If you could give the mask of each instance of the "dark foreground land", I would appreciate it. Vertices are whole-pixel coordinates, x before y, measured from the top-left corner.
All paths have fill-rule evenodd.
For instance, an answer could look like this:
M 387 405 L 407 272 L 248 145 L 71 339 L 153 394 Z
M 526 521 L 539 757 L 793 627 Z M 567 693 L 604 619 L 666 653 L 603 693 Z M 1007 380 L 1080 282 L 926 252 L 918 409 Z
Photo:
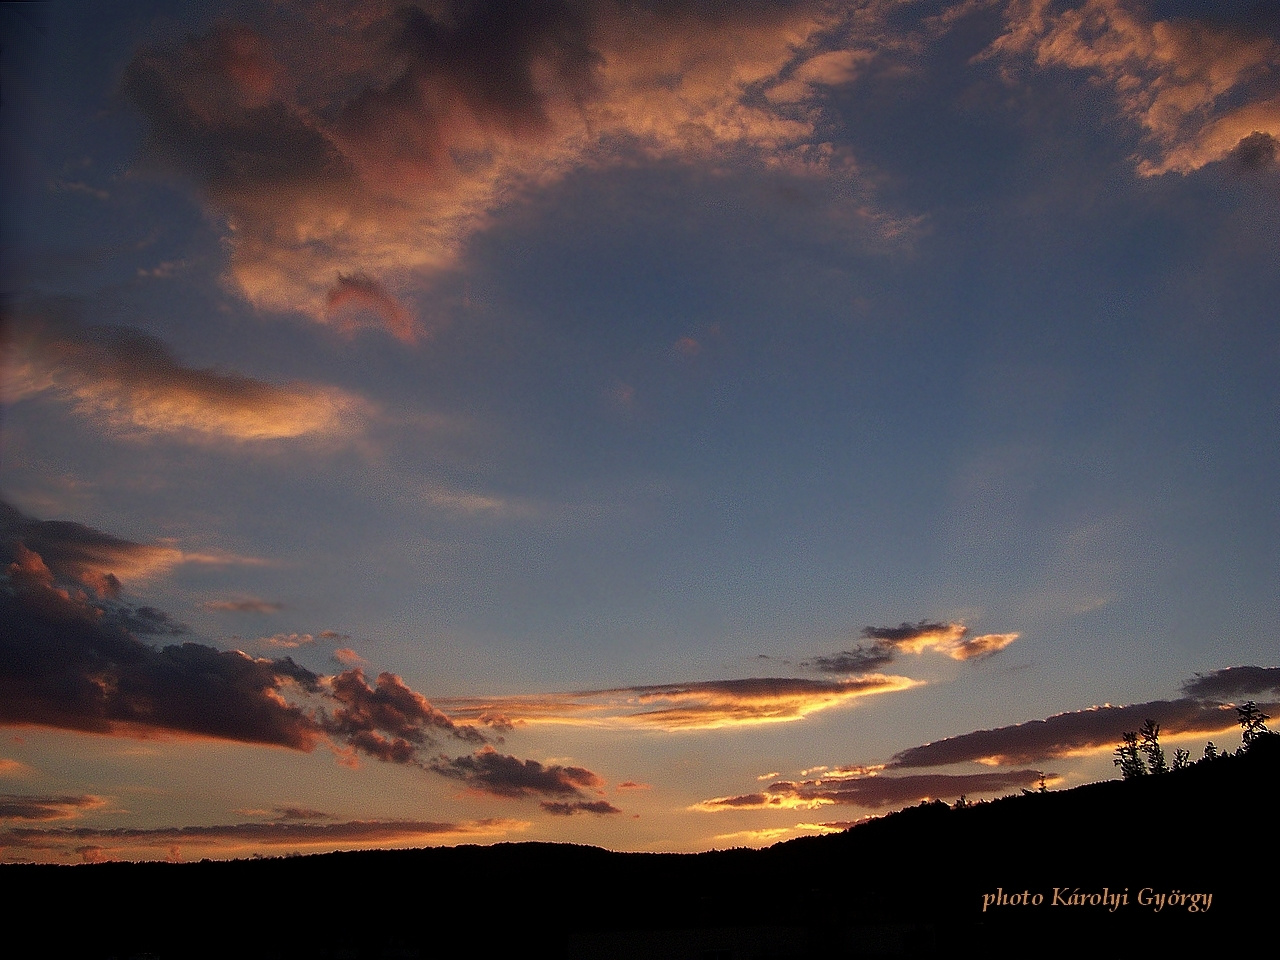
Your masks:
M 880 956 L 1173 957 L 1273 955 L 1277 942 L 1277 823 L 1274 800 L 1280 777 L 1280 737 L 1267 736 L 1243 756 L 1230 756 L 1167 774 L 1019 796 L 955 810 L 939 803 L 915 807 L 835 835 L 805 838 L 761 850 L 737 850 L 694 855 L 613 853 L 592 847 L 535 843 L 346 853 L 252 861 L 0 867 L 8 948 L 28 939 L 31 947 L 13 956 L 331 958 L 419 957 L 692 958 L 699 960 Z

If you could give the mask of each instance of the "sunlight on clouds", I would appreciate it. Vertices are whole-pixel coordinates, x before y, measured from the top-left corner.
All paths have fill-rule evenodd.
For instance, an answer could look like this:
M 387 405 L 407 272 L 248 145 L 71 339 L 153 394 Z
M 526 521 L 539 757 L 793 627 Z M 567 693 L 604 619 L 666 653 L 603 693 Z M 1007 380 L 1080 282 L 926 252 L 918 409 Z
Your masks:
M 370 403 L 334 387 L 303 383 L 276 385 L 235 374 L 183 366 L 157 338 L 132 330 L 70 326 L 45 327 L 39 323 L 21 330 L 6 369 L 5 401 L 12 403 L 48 392 L 69 404 L 76 413 L 100 427 L 135 438 L 164 434 L 191 439 L 262 441 L 309 436 L 338 437 L 357 433 L 373 411 Z
M 470 238 L 485 227 L 492 213 L 579 167 L 625 163 L 638 155 L 850 179 L 855 168 L 816 135 L 815 86 L 848 83 L 866 53 L 810 49 L 839 21 L 840 11 L 821 2 L 739 9 L 675 3 L 640 12 L 602 0 L 573 6 L 546 5 L 522 18 L 523 39 L 493 28 L 488 7 L 448 3 L 428 9 L 374 5 L 355 13 L 337 4 L 312 4 L 309 17 L 288 26 L 218 26 L 176 48 L 142 50 L 126 68 L 122 89 L 150 121 L 152 157 L 195 178 L 227 228 L 232 282 L 251 303 L 265 310 L 301 312 L 346 331 L 376 326 L 407 342 L 430 332 L 402 303 L 437 272 L 455 266 Z M 884 217 L 864 202 L 854 202 L 854 219 L 889 234 L 907 223 Z M 501 76 L 486 72 L 484 62 L 505 62 Z M 246 86 L 243 75 L 273 79 Z M 767 95 L 781 81 L 787 93 Z M 792 79 L 781 80 L 797 59 Z
M 768 828 L 740 831 L 732 833 L 717 835 L 713 838 L 715 841 L 739 843 L 740 842 L 746 845 L 761 845 L 770 844 L 794 832 L 794 828 Z
M 991 44 L 984 56 L 1032 56 L 1038 67 L 1060 67 L 1091 72 L 1112 88 L 1121 112 L 1140 125 L 1157 151 L 1156 156 L 1137 159 L 1137 170 L 1142 177 L 1174 172 L 1185 174 L 1228 156 L 1242 140 L 1256 132 L 1280 138 L 1280 101 L 1260 93 L 1274 86 L 1280 53 L 1270 36 L 1223 28 L 1195 19 L 1155 20 L 1141 5 L 1120 0 L 1090 0 L 1077 7 L 1065 8 L 1048 0 L 1016 0 L 1008 6 L 1006 32 Z
M 439 703 L 455 717 L 510 726 L 538 723 L 591 727 L 613 727 L 660 730 L 668 732 L 706 730 L 796 721 L 820 711 L 846 706 L 862 696 L 906 690 L 922 682 L 899 676 L 874 674 L 836 680 L 813 680 L 801 678 L 755 678 L 631 687 L 573 693 L 521 697 L 440 699 Z

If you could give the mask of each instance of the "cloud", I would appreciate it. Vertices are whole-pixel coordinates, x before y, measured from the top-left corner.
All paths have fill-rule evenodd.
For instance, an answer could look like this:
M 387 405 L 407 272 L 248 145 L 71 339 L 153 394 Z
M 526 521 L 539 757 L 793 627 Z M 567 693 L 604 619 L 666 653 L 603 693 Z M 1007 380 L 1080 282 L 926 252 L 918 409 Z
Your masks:
M 328 678 L 315 674 L 288 658 L 270 659 L 192 642 L 155 647 L 138 636 L 182 633 L 186 629 L 155 608 L 119 602 L 116 569 L 156 562 L 147 548 L 76 523 L 32 520 L 0 501 L 0 725 L 31 725 L 95 733 L 137 736 L 188 735 L 309 750 L 326 741 L 393 763 L 421 762 L 416 752 L 440 732 L 473 744 L 486 739 L 474 727 L 456 724 L 394 674 L 382 672 L 371 687 L 358 667 Z M 281 635 L 266 642 L 285 647 L 301 645 L 306 635 Z M 48 553 L 49 562 L 28 543 Z
M 219 612 L 246 612 L 264 614 L 276 613 L 283 609 L 284 605 L 278 602 L 264 600 L 254 597 L 245 597 L 247 598 L 204 601 L 198 605 L 201 609 Z
M 65 795 L 53 796 L 19 795 L 0 795 L 0 820 L 42 821 L 72 819 L 78 817 L 82 811 L 95 809 L 104 805 L 106 801 L 101 797 L 90 795 Z
M 475 790 L 502 798 L 515 799 L 537 796 L 564 797 L 581 796 L 581 788 L 594 788 L 603 785 L 601 778 L 585 768 L 559 765 L 545 765 L 533 760 L 523 760 L 499 753 L 491 747 L 486 747 L 471 755 L 452 758 L 441 756 L 429 763 L 430 769 L 444 776 L 461 781 Z
M 1013 0 L 1007 7 L 1005 32 L 989 46 L 986 57 L 1030 58 L 1037 67 L 1086 71 L 1111 90 L 1120 112 L 1141 128 L 1148 144 L 1147 155 L 1138 160 L 1137 169 L 1143 177 L 1173 172 L 1186 174 L 1230 155 L 1257 133 L 1274 139 L 1280 133 L 1280 48 L 1259 19 L 1239 18 L 1236 23 L 1210 22 L 1223 14 L 1207 6 L 1189 17 L 1163 20 L 1153 17 L 1149 5 L 1121 0 L 1089 0 L 1067 4 L 1042 0 Z
M 550 814 L 558 816 L 571 816 L 578 813 L 590 813 L 601 815 L 621 813 L 622 811 L 606 800 L 596 801 L 574 801 L 570 802 L 558 801 L 544 801 L 540 803 L 541 809 Z
M 281 633 L 261 638 L 257 642 L 265 646 L 278 648 L 293 649 L 314 644 L 315 638 L 310 634 L 288 633 Z
M 67 580 L 102 597 L 118 597 L 123 581 L 143 581 L 162 573 L 187 559 L 183 552 L 170 545 L 141 544 L 111 535 L 72 521 L 44 521 L 28 518 L 10 504 L 0 499 L 0 560 L 14 564 L 10 576 L 38 579 L 48 577 Z
M 326 820 L 333 820 L 333 816 L 327 813 L 307 808 L 293 807 L 278 807 L 274 809 L 276 821 L 290 820 L 303 821 Z
M 367 665 L 368 661 L 351 648 L 338 648 L 333 653 L 333 659 L 340 664 L 348 667 L 361 666 Z
M 405 307 L 401 304 L 377 281 L 362 272 L 351 276 L 339 275 L 335 285 L 329 289 L 326 298 L 326 308 L 330 315 L 340 318 L 339 322 L 342 327 L 354 329 L 361 325 L 355 319 L 363 312 L 371 313 L 392 335 L 405 342 L 413 342 L 417 335 L 413 318 Z
M 960 796 L 1003 793 L 1038 782 L 1041 774 L 1033 769 L 956 775 L 934 774 L 898 776 L 869 775 L 857 777 L 822 778 L 802 781 L 776 781 L 763 792 L 744 795 L 715 798 L 698 803 L 689 809 L 704 812 L 749 809 L 811 809 L 834 804 L 876 809 L 935 799 L 952 799 Z
M 238 651 L 224 651 L 192 642 L 156 648 L 138 639 L 129 628 L 128 607 L 96 602 L 57 587 L 52 581 L 16 578 L 11 564 L 7 582 L 0 586 L 0 724 L 40 726 L 96 733 L 190 735 L 311 750 L 320 738 L 316 724 L 298 705 L 289 703 L 283 694 L 318 689 L 319 677 L 289 660 L 256 659 Z
M 853 218 L 880 230 L 851 161 L 820 135 L 818 87 L 850 81 L 865 54 L 817 49 L 836 40 L 842 12 L 821 1 L 715 5 L 684 0 L 637 6 L 616 0 L 563 3 L 532 0 L 444 0 L 428 5 L 307 3 L 305 17 L 265 11 L 255 25 L 224 23 L 179 44 L 139 50 L 125 70 L 121 89 L 147 119 L 151 162 L 193 180 L 226 226 L 230 281 L 251 302 L 264 310 L 300 312 L 344 330 L 375 323 L 406 342 L 423 332 L 405 301 L 433 274 L 456 265 L 468 241 L 499 209 L 577 169 L 645 158 L 674 158 L 702 164 L 747 166 L 779 175 L 840 182 L 832 207 L 852 207 Z M 785 97 L 767 95 L 780 84 L 790 85 Z
M 1199 673 L 1182 685 L 1183 692 L 1189 696 L 1198 699 L 1225 699 L 1242 696 L 1280 693 L 1280 667 L 1237 666 L 1224 668 L 1205 674 Z
M 801 666 L 827 673 L 850 674 L 877 669 L 895 661 L 901 653 L 919 654 L 926 650 L 935 650 L 958 660 L 982 658 L 992 655 L 1018 639 L 1018 633 L 991 634 L 969 638 L 967 626 L 959 622 L 945 623 L 922 620 L 914 624 L 905 622 L 896 627 L 865 627 L 860 635 L 871 642 L 831 656 L 817 657 L 801 662 Z
M 5 394 L 8 403 L 49 392 L 95 425 L 133 437 L 163 435 L 192 440 L 222 440 L 258 442 L 307 436 L 340 437 L 360 432 L 372 408 L 366 401 L 333 387 L 299 382 L 277 385 L 234 373 L 191 367 L 180 362 L 159 339 L 132 329 L 117 327 L 86 327 L 62 317 L 53 321 L 25 315 L 18 317 L 8 359 Z
M 456 838 L 464 839 L 498 836 L 526 828 L 529 823 L 510 819 L 492 819 L 458 822 L 441 822 L 402 819 L 311 822 L 288 820 L 220 825 L 147 828 L 20 828 L 0 829 L 0 849 L 50 850 L 68 854 L 74 851 L 86 860 L 103 859 L 108 852 L 137 849 L 162 848 L 173 855 L 173 848 L 193 847 L 199 850 L 213 848 L 227 853 L 257 849 L 317 847 L 330 848 L 418 844 Z
M 989 634 L 965 639 L 946 651 L 952 659 L 965 660 L 987 657 L 1005 648 L 1019 638 L 1019 633 L 1006 633 L 1004 634 Z
M 713 840 L 738 844 L 758 845 L 771 844 L 792 832 L 793 828 L 779 827 L 739 831 L 716 835 Z
M 327 685 L 331 699 L 338 707 L 320 721 L 326 731 L 337 735 L 357 750 L 379 760 L 401 763 L 419 762 L 418 749 L 430 740 L 430 732 L 441 731 L 466 741 L 483 742 L 485 738 L 473 727 L 457 724 L 394 674 L 386 672 L 378 674 L 375 687 L 369 685 L 362 670 L 355 666 L 328 680 Z
M 888 766 L 892 768 L 931 767 L 973 761 L 993 765 L 1014 765 L 1102 750 L 1109 751 L 1119 743 L 1124 731 L 1139 730 L 1147 718 L 1155 720 L 1166 737 L 1222 733 L 1238 726 L 1234 708 L 1192 699 L 1156 701 L 1125 706 L 1106 705 L 1057 714 L 1046 719 L 969 733 L 910 748 L 894 755 Z
M 862 696 L 908 689 L 918 683 L 904 677 L 875 674 L 838 680 L 817 680 L 806 678 L 751 678 L 626 687 L 573 693 L 485 699 L 461 698 L 440 701 L 453 715 L 462 718 L 502 717 L 507 724 L 543 723 L 681 731 L 701 730 L 801 720 L 812 713 L 848 705 Z

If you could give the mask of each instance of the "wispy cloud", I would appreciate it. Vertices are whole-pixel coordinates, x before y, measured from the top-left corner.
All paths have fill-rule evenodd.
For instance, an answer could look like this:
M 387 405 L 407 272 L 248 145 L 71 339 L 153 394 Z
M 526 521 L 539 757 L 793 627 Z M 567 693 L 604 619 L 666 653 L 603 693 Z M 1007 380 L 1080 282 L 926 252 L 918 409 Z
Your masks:
M 872 773 L 855 777 L 822 778 L 799 781 L 778 780 L 759 793 L 713 798 L 694 805 L 691 809 L 703 812 L 761 809 L 811 809 L 834 804 L 876 809 L 935 799 L 952 799 L 962 796 L 1004 793 L 1037 783 L 1041 774 L 1033 769 L 955 775 L 937 774 L 885 776 Z
M 257 643 L 269 647 L 288 649 L 294 649 L 311 645 L 315 642 L 315 637 L 308 633 L 298 633 L 282 633 L 260 638 Z
M 102 797 L 90 795 L 31 795 L 9 794 L 0 796 L 0 820 L 46 821 L 74 819 L 86 811 L 103 807 L 107 801 Z
M 816 712 L 846 706 L 863 696 L 905 690 L 918 683 L 905 677 L 875 674 L 836 680 L 817 680 L 806 678 L 751 678 L 626 687 L 593 691 L 520 697 L 440 699 L 455 717 L 509 726 L 527 723 L 541 723 L 686 731 L 797 721 Z
M 179 361 L 159 339 L 129 328 L 83 326 L 62 318 L 58 323 L 23 315 L 16 324 L 6 372 L 5 398 L 12 402 L 46 393 L 58 397 L 84 418 L 105 429 L 136 438 L 160 435 L 194 440 L 267 441 L 306 436 L 332 438 L 360 433 L 373 408 L 367 401 L 334 387 L 299 382 L 279 385 L 228 372 L 190 367 Z
M 244 612 L 264 614 L 271 614 L 281 611 L 285 605 L 279 602 L 269 601 L 254 597 L 245 597 L 236 599 L 225 599 L 205 601 L 198 604 L 201 609 L 218 612 Z
M 971 637 L 964 623 L 921 620 L 915 624 L 905 622 L 896 627 L 865 627 L 860 634 L 868 642 L 834 655 L 816 657 L 802 662 L 801 666 L 827 673 L 850 674 L 877 669 L 892 663 L 903 653 L 919 654 L 927 650 L 943 653 L 958 661 L 987 657 L 1003 649 L 1018 639 L 1018 633 L 992 634 Z
M 86 860 L 108 859 L 115 854 L 138 849 L 160 848 L 168 850 L 170 856 L 177 856 L 184 848 L 229 854 L 251 850 L 382 846 L 410 844 L 437 843 L 443 840 L 494 838 L 528 828 L 529 822 L 503 818 L 456 822 L 438 822 L 406 819 L 303 822 L 291 819 L 223 825 L 140 828 L 65 827 L 59 828 L 0 828 L 0 850 L 52 851 L 66 856 L 77 855 Z

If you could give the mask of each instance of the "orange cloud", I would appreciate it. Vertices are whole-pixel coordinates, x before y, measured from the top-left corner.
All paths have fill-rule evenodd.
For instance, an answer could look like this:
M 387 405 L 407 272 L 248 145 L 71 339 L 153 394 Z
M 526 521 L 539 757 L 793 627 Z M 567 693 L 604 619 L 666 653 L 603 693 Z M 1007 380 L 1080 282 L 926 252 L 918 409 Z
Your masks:
M 967 627 L 959 622 L 944 623 L 922 620 L 915 624 L 904 622 L 896 627 L 865 627 L 860 635 L 871 642 L 831 656 L 811 658 L 800 665 L 829 673 L 854 673 L 881 667 L 893 662 L 904 652 L 918 654 L 928 650 L 944 653 L 956 660 L 967 660 L 990 656 L 1018 639 L 1018 633 L 997 634 L 969 637 Z
M 479 719 L 485 715 L 501 715 L 515 725 L 527 723 L 554 723 L 580 726 L 623 727 L 669 731 L 700 730 L 801 720 L 812 713 L 849 705 L 860 697 L 908 689 L 919 683 L 904 677 L 875 674 L 836 680 L 816 680 L 805 678 L 752 678 L 641 686 L 530 697 L 440 700 L 458 718 Z
M 109 430 L 135 437 L 163 434 L 191 439 L 216 439 L 250 442 L 309 436 L 338 437 L 358 432 L 372 409 L 367 402 L 334 387 L 303 383 L 276 385 L 233 373 L 189 367 L 177 360 L 159 339 L 125 328 L 90 328 L 63 320 L 51 323 L 39 317 L 23 315 L 8 357 L 5 396 L 10 403 L 49 392 L 70 405 L 78 414 Z
M 865 53 L 816 49 L 833 38 L 843 12 L 821 2 L 742 6 L 676 2 L 637 10 L 614 0 L 524 6 L 448 0 L 429 6 L 307 4 L 308 16 L 264 20 L 256 27 L 222 24 L 177 46 L 140 50 L 128 66 L 121 86 L 149 121 L 152 158 L 194 178 L 227 229 L 230 280 L 252 304 L 269 311 L 296 311 L 343 329 L 374 323 L 406 342 L 421 332 L 404 298 L 432 274 L 456 265 L 469 238 L 485 227 L 492 213 L 577 168 L 661 157 L 707 164 L 746 164 L 795 176 L 847 179 L 857 173 L 818 133 L 816 87 L 850 81 Z M 789 92 L 769 97 L 770 90 L 789 83 Z M 854 219 L 866 219 L 859 200 Z
M 1148 137 L 1151 153 L 1137 162 L 1138 173 L 1147 177 L 1172 172 L 1185 174 L 1226 157 L 1254 132 L 1280 139 L 1280 100 L 1275 93 L 1280 74 L 1280 48 L 1266 32 L 1217 26 L 1200 19 L 1159 20 L 1151 16 L 1147 6 L 1121 0 L 1093 0 L 1070 6 L 1045 0 L 1013 0 L 1007 9 L 1005 33 L 990 46 L 985 56 L 1032 56 L 1037 66 L 1087 71 L 1111 89 L 1121 112 L 1138 124 Z
M 989 656 L 1003 649 L 1018 639 L 1020 635 L 1016 633 L 990 634 L 965 639 L 945 650 L 952 659 L 961 660 L 967 660 Z
M 276 613 L 283 609 L 283 603 L 263 600 L 255 597 L 245 597 L 240 599 L 214 600 L 200 602 L 199 607 L 205 610 L 221 612 L 247 612 L 265 614 Z

